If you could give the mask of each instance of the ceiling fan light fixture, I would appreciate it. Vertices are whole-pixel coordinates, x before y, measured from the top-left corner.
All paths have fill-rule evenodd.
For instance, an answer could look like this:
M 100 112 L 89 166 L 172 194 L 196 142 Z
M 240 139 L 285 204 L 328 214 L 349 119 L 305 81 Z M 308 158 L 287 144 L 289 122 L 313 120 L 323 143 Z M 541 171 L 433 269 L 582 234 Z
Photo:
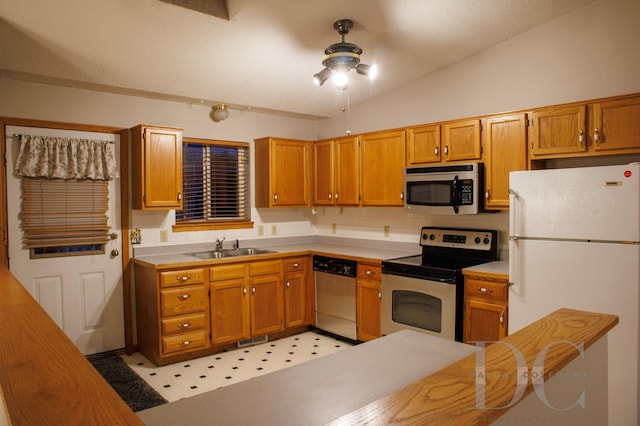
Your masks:
M 377 67 L 374 63 L 374 65 L 369 65 L 361 63 L 356 66 L 356 72 L 361 75 L 368 76 L 372 81 L 377 75 Z
M 321 86 L 325 81 L 331 77 L 331 70 L 327 67 L 325 67 L 325 68 L 313 76 L 314 81 L 317 85 Z
M 352 69 L 356 69 L 357 74 L 368 76 L 372 79 L 375 75 L 376 67 L 360 63 L 360 56 L 362 49 L 358 46 L 352 43 L 345 42 L 345 36 L 353 27 L 353 21 L 349 19 L 342 19 L 334 22 L 334 27 L 342 37 L 342 41 L 331 45 L 325 49 L 322 64 L 325 68 L 321 71 L 313 76 L 316 84 L 321 85 L 329 78 L 333 80 L 336 87 L 344 90 L 348 83 L 348 72 Z
M 213 111 L 213 116 L 216 121 L 222 121 L 226 120 L 229 116 L 229 111 L 227 108 L 226 104 L 219 104 L 214 106 Z

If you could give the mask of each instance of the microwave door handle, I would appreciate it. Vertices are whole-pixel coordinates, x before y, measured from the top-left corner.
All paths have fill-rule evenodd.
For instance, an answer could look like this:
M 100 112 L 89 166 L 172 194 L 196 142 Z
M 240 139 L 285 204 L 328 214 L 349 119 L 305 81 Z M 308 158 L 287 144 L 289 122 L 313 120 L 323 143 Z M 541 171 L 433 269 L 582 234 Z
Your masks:
M 458 192 L 459 194 L 458 185 L 458 176 L 456 175 L 453 180 L 451 187 L 452 194 L 452 205 L 453 209 L 456 214 L 459 212 L 459 199 Z

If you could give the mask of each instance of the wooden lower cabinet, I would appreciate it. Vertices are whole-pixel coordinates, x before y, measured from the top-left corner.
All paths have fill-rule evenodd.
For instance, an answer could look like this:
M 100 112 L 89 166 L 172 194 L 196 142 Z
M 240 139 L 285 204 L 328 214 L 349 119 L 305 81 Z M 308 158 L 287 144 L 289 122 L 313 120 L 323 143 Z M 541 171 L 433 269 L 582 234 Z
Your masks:
M 288 328 L 307 324 L 307 270 L 305 257 L 285 258 L 283 262 L 284 270 L 284 305 L 285 327 Z
M 381 336 L 381 264 L 372 264 L 359 262 L 357 268 L 357 302 L 356 306 L 357 326 L 357 340 L 366 341 L 372 340 Z
M 500 340 L 507 336 L 508 326 L 507 322 L 508 314 L 508 276 L 500 274 L 487 274 L 475 275 L 465 274 L 465 301 L 464 324 L 464 342 L 471 343 L 480 341 L 489 342 Z
M 135 265 L 136 316 L 138 343 L 138 351 L 154 363 L 160 365 L 168 357 L 206 349 L 210 346 L 210 333 L 208 280 L 204 268 L 180 269 L 157 272 L 155 268 Z
M 209 268 L 211 295 L 211 339 L 213 344 L 220 344 L 243 340 L 251 338 L 249 318 L 250 297 L 248 293 L 248 286 L 245 263 L 232 264 L 216 266 Z

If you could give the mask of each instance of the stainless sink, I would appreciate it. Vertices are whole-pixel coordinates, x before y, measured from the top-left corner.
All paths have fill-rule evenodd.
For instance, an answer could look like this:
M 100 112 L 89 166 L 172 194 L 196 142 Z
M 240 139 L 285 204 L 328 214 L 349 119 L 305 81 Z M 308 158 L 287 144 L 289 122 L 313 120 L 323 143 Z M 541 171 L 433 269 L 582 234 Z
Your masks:
M 223 253 L 229 256 L 236 256 L 257 255 L 262 254 L 277 253 L 272 250 L 253 248 L 241 248 L 234 250 L 224 250 Z
M 273 253 L 277 253 L 276 251 L 264 249 L 254 248 L 242 248 L 237 250 L 229 249 L 218 251 L 206 251 L 202 252 L 190 253 L 189 255 L 196 257 L 200 259 L 217 259 L 229 257 L 256 255 Z

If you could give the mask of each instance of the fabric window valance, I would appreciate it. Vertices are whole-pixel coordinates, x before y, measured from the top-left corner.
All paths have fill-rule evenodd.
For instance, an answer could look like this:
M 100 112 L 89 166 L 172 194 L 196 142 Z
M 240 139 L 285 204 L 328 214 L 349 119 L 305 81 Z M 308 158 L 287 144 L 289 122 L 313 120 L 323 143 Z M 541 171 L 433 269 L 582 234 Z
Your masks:
M 110 180 L 119 176 L 115 152 L 115 145 L 110 141 L 41 136 L 21 135 L 21 143 L 14 170 L 15 174 L 19 176 L 57 179 L 96 180 Z

